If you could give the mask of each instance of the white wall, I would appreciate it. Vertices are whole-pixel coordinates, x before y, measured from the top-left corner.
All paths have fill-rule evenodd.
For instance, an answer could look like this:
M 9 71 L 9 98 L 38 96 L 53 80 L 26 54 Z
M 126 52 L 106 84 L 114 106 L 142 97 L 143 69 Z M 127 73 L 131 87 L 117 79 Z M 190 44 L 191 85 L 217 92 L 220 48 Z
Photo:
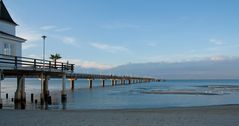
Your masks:
M 21 58 L 22 54 L 22 43 L 18 43 L 20 42 L 16 43 L 15 47 L 16 51 L 16 56 L 20 56 Z
M 1 38 L 0 38 L 0 54 L 3 54 L 3 45 L 4 47 L 3 43 L 3 39 Z
M 13 54 L 15 56 L 22 56 L 22 43 L 7 39 L 0 38 L 0 53 L 3 54 L 4 53 L 3 48 L 4 50 L 4 43 L 9 43 L 13 45 L 14 45 Z
M 16 34 L 15 27 L 17 27 L 13 24 L 7 23 L 9 22 L 1 21 L 0 19 L 0 29 L 1 31 L 9 34 L 14 35 Z

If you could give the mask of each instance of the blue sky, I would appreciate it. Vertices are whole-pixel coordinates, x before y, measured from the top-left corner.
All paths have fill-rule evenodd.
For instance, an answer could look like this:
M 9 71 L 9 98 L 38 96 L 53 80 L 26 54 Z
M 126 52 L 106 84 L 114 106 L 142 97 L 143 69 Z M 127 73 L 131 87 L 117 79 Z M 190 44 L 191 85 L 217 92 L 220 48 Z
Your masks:
M 5 3 L 13 18 L 20 26 L 17 27 L 17 36 L 24 37 L 29 40 L 23 46 L 23 56 L 42 58 L 42 42 L 41 35 L 47 35 L 47 56 L 53 53 L 60 53 L 64 59 L 87 68 L 91 67 L 104 69 L 124 64 L 131 63 L 164 62 L 178 62 L 208 60 L 224 60 L 238 58 L 239 50 L 239 39 L 238 35 L 239 31 L 239 7 L 239 0 L 67 0 L 11 0 L 4 0 Z

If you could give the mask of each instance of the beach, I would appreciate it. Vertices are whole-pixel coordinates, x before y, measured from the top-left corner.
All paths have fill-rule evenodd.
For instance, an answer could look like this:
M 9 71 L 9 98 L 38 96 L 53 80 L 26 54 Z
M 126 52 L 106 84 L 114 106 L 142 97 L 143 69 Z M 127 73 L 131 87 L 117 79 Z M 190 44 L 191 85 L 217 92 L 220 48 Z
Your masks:
M 63 126 L 234 126 L 239 124 L 239 105 L 225 105 L 223 106 L 194 107 L 180 108 L 172 108 L 150 109 L 130 109 L 108 110 L 55 110 L 57 111 L 51 110 L 0 110 L 0 126 Z

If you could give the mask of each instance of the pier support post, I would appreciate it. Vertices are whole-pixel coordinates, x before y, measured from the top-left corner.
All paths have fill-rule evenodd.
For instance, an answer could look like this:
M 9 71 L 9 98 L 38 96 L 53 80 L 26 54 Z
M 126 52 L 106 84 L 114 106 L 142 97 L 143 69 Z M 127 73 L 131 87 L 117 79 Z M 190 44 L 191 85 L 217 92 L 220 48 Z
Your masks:
M 93 87 L 93 80 L 91 79 L 89 79 L 89 88 L 92 89 Z
M 75 84 L 75 79 L 70 79 L 71 89 L 72 90 L 74 90 Z
M 43 89 L 44 97 L 46 99 L 44 99 L 47 104 L 48 104 L 48 99 L 50 95 L 50 93 L 48 89 L 48 80 L 49 80 L 47 75 L 46 74 L 44 81 Z
M 131 84 L 131 80 L 129 78 L 128 83 L 129 84 Z
M 17 79 L 17 89 L 15 93 L 15 108 L 17 109 L 21 108 L 19 109 L 25 109 L 26 101 L 25 85 L 25 77 L 23 76 L 18 76 Z
M 115 80 L 114 84 L 117 85 L 117 80 Z
M 102 87 L 105 87 L 105 80 L 103 79 L 102 78 L 101 83 Z
M 112 86 L 115 86 L 115 80 L 113 78 L 111 81 Z
M 48 89 L 48 84 L 49 78 L 46 74 L 45 77 L 42 72 L 41 77 L 41 95 L 40 93 L 41 101 L 41 105 L 45 104 L 44 103 L 48 104 L 50 102 L 50 98 L 49 100 L 50 96 L 50 93 Z
M 2 109 L 3 105 L 1 95 L 1 83 L 2 79 L 1 76 L 2 78 L 2 73 L 0 71 L 0 109 Z
M 41 105 L 43 105 L 45 100 L 44 99 L 43 87 L 44 83 L 44 74 L 42 72 L 40 76 L 41 82 L 41 88 L 40 99 Z
M 66 103 L 67 99 L 66 88 L 66 75 L 65 73 L 62 77 L 62 88 L 61 97 L 62 103 Z

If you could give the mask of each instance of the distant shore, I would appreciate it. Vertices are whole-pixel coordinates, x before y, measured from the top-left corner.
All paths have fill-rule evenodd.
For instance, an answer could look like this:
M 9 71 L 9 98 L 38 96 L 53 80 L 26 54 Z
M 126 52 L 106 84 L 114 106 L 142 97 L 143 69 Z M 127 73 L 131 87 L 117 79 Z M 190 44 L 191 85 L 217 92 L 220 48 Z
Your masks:
M 0 126 L 22 126 L 20 125 L 28 126 L 74 126 L 78 125 L 87 126 L 169 126 L 167 125 L 174 126 L 234 126 L 239 124 L 239 105 L 225 105 L 223 106 L 194 107 L 180 108 L 174 108 L 152 109 L 132 109 L 110 110 L 68 110 L 64 111 L 62 110 L 55 111 L 49 110 L 44 111 L 38 110 L 0 110 Z

